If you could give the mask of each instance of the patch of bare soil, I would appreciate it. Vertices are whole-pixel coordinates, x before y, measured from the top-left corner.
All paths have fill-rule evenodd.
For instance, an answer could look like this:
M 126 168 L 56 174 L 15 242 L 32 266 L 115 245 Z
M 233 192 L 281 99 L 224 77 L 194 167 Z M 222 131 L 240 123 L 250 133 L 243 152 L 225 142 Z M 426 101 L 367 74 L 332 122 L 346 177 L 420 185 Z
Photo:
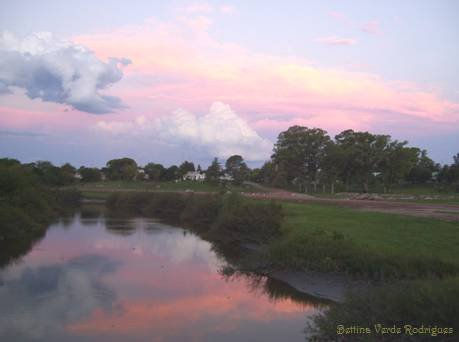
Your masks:
M 304 203 L 312 203 L 329 204 L 352 208 L 359 210 L 392 213 L 416 216 L 436 218 L 451 221 L 459 221 L 459 205 L 443 204 L 429 204 L 407 203 L 397 201 L 381 200 L 351 199 L 338 199 L 318 198 L 310 195 L 294 193 L 286 191 L 275 191 L 277 192 L 254 193 L 243 193 L 246 197 L 261 199 L 273 199 Z

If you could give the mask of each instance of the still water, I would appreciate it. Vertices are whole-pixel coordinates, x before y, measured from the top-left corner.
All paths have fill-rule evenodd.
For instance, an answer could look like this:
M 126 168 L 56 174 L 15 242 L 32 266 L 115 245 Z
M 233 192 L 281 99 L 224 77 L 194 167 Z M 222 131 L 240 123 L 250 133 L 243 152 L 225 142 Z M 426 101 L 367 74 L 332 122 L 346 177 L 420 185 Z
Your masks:
M 166 225 L 147 218 L 114 218 L 103 214 L 102 209 L 91 208 L 54 224 L 48 229 L 44 238 L 38 242 L 22 258 L 0 269 L 0 341 L 305 341 L 304 329 L 308 317 L 317 310 L 317 305 L 286 285 L 264 277 L 241 276 L 224 276 L 221 271 L 228 263 L 225 258 L 214 251 L 210 243 L 183 229 Z

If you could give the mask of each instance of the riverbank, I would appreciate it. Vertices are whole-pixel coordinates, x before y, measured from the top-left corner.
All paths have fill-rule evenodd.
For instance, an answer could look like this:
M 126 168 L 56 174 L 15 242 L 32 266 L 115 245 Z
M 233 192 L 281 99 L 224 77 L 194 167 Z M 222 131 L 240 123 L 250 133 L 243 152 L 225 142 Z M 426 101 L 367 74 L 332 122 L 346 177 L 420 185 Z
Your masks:
M 266 222 L 262 223 L 269 228 L 271 232 L 259 231 L 252 236 L 242 236 L 238 229 L 240 225 L 253 226 L 252 230 L 258 229 L 260 219 L 250 212 L 251 203 L 255 208 L 272 205 L 271 201 L 250 200 L 239 198 L 232 206 L 227 205 L 225 212 L 229 218 L 219 212 L 225 201 L 225 197 L 214 194 L 203 195 L 176 193 L 123 193 L 115 193 L 109 199 L 109 205 L 121 209 L 137 210 L 139 214 L 156 216 L 166 220 L 174 219 L 179 224 L 190 226 L 204 234 L 212 233 L 213 239 L 228 243 L 249 241 L 263 246 L 263 260 L 268 260 L 271 265 L 280 269 L 305 270 L 340 273 L 364 279 L 377 281 L 395 279 L 409 279 L 434 276 L 439 277 L 457 274 L 459 270 L 459 252 L 456 247 L 459 243 L 459 223 L 433 219 L 357 211 L 351 209 L 313 204 L 281 203 L 282 217 L 279 209 L 276 217 L 275 228 Z M 218 230 L 215 226 L 225 227 L 227 219 L 231 221 L 232 229 Z M 244 209 L 240 209 L 238 205 L 233 205 L 238 201 L 244 205 Z
M 216 252 L 223 254 L 233 267 L 228 272 L 253 272 L 284 281 L 299 291 L 337 302 L 316 317 L 315 337 L 319 339 L 337 335 L 330 328 L 344 315 L 355 324 L 379 323 L 376 318 L 385 324 L 416 324 L 417 313 L 422 311 L 425 322 L 435 324 L 438 316 L 442 317 L 440 323 L 456 327 L 451 310 L 458 313 L 459 297 L 453 288 L 459 273 L 459 227 L 457 223 L 425 218 L 358 211 L 350 209 L 316 204 L 290 203 L 248 199 L 237 195 L 201 195 L 177 193 L 132 193 L 120 192 L 108 197 L 107 206 L 116 212 L 130 210 L 142 215 L 149 215 L 187 227 L 212 243 Z M 400 298 L 408 287 L 411 292 L 400 310 Z M 383 303 L 376 299 L 381 293 L 385 294 Z M 360 309 L 365 315 L 352 315 Z
M 66 211 L 68 207 L 73 207 L 79 203 L 81 196 L 79 192 L 73 189 L 61 190 L 55 189 L 45 186 L 39 182 L 31 171 L 19 164 L 0 165 L 0 203 L 0 266 L 5 265 L 29 250 L 33 243 L 42 237 L 45 233 L 48 225 Z

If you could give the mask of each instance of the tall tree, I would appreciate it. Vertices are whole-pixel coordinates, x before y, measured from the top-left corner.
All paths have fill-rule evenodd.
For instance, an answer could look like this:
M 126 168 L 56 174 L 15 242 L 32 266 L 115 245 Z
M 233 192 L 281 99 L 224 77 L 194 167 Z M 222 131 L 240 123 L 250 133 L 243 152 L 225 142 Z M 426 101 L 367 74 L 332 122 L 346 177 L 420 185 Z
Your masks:
M 335 185 L 340 175 L 342 170 L 346 165 L 346 156 L 341 146 L 332 142 L 327 146 L 325 156 L 322 162 L 321 174 L 321 179 L 323 183 L 330 183 L 330 191 L 333 195 L 335 191 Z
M 454 183 L 459 182 L 459 154 L 457 154 L 457 155 L 453 157 L 454 162 L 450 165 L 444 165 L 440 171 L 438 175 L 438 180 L 443 183 L 445 183 L 449 185 Z M 457 184 L 456 191 L 457 192 L 459 192 L 459 184 Z
M 179 168 L 175 165 L 173 165 L 168 168 L 165 171 L 162 177 L 162 180 L 167 181 L 172 181 L 176 180 L 180 178 L 179 172 Z
M 222 173 L 222 169 L 220 164 L 218 160 L 218 158 L 214 158 L 211 164 L 206 171 L 206 181 L 211 182 L 218 182 L 219 178 L 220 177 Z
M 33 171 L 39 178 L 44 184 L 52 186 L 61 186 L 68 185 L 74 182 L 74 176 L 68 173 L 67 174 L 68 166 L 64 167 L 58 167 L 54 165 L 48 161 L 38 161 L 30 165 Z
M 286 131 L 280 133 L 274 148 L 274 153 L 272 158 L 277 167 L 277 171 L 285 173 L 286 180 L 289 184 L 293 184 L 294 179 L 299 184 L 304 184 L 311 183 L 317 185 L 318 173 L 325 155 L 327 146 L 332 142 L 326 131 L 318 128 L 311 128 L 300 126 L 292 126 Z
M 91 168 L 83 167 L 84 166 L 80 167 L 78 171 L 80 174 L 82 178 L 81 179 L 82 182 L 96 182 L 101 180 L 102 176 L 101 171 L 97 168 Z
M 383 161 L 381 161 L 380 168 L 382 174 L 384 185 L 384 192 L 390 191 L 392 186 L 402 180 L 416 164 L 418 153 L 417 148 L 410 148 L 406 147 L 407 141 L 400 142 L 396 140 L 389 143 L 384 153 Z
M 157 182 L 161 180 L 166 170 L 163 165 L 154 163 L 148 163 L 144 168 L 145 173 L 148 175 L 149 180 Z
M 111 180 L 132 180 L 136 178 L 137 172 L 137 168 L 138 168 L 137 164 L 134 159 L 128 158 L 121 158 L 119 159 L 115 159 L 108 161 L 106 165 L 107 167 L 107 177 Z
M 354 178 L 362 184 L 363 192 L 368 192 L 369 181 L 372 173 L 377 171 L 379 165 L 383 159 L 385 150 L 387 145 L 390 140 L 390 136 L 386 135 L 375 135 L 368 132 L 356 132 L 352 130 L 347 130 L 342 132 L 335 137 L 336 142 L 342 149 L 347 161 L 343 168 L 344 177 L 347 187 Z
M 455 166 L 459 166 L 459 153 L 458 153 L 454 156 L 453 157 L 454 162 L 453 165 Z
M 233 179 L 235 184 L 240 184 L 245 180 L 246 180 L 248 176 L 250 171 L 243 159 L 240 155 L 233 155 L 227 159 L 225 165 L 225 172 L 229 174 Z
M 76 168 L 69 163 L 66 163 L 60 167 L 60 171 L 62 179 L 65 184 L 71 184 L 75 182 L 75 180 Z
M 195 171 L 195 167 L 193 162 L 184 161 L 179 167 L 179 176 L 182 177 L 188 172 L 190 172 Z
M 407 176 L 408 181 L 414 184 L 423 184 L 432 179 L 432 173 L 435 171 L 439 171 L 439 166 L 435 164 L 433 160 L 428 157 L 426 150 L 421 150 L 416 148 L 417 154 L 418 155 L 416 165 L 412 168 Z
M 260 183 L 269 184 L 271 184 L 273 180 L 274 176 L 274 165 L 272 161 L 268 161 L 264 163 L 260 169 Z

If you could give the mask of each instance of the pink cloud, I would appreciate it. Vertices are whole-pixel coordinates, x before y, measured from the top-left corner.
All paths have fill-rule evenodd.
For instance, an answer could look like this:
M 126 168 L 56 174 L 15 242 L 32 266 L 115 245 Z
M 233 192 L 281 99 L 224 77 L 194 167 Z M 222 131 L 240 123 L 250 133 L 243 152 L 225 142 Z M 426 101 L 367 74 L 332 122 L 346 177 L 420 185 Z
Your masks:
M 129 108 L 119 114 L 112 114 L 104 119 L 109 126 L 110 121 L 131 121 L 140 115 L 150 119 L 168 115 L 180 107 L 192 112 L 205 113 L 212 102 L 219 101 L 228 104 L 244 119 L 257 129 L 276 133 L 294 123 L 334 130 L 351 128 L 358 129 L 378 129 L 386 119 L 403 121 L 406 128 L 410 122 L 416 128 L 421 119 L 431 123 L 431 129 L 443 131 L 459 124 L 459 104 L 441 97 L 438 93 L 423 88 L 414 83 L 390 81 L 374 74 L 313 66 L 308 59 L 255 53 L 236 44 L 218 41 L 208 32 L 210 23 L 198 23 L 200 16 L 192 16 L 167 22 L 150 20 L 140 25 L 124 27 L 112 32 L 73 37 L 74 41 L 92 49 L 99 58 L 105 59 L 111 56 L 126 56 L 134 62 L 126 70 L 124 79 L 112 87 L 110 92 L 122 98 Z M 60 109 L 60 113 L 20 114 L 23 118 L 4 118 L 0 123 L 29 126 L 34 122 L 38 125 L 44 121 L 56 127 L 84 127 L 92 126 L 97 122 L 76 111 L 69 113 L 62 112 L 63 107 L 55 107 Z M 354 39 L 329 37 L 322 42 L 347 45 L 355 43 Z M 41 108 L 36 101 L 22 100 L 28 108 Z
M 124 29 L 113 33 L 76 37 L 78 42 L 92 47 L 102 58 L 109 55 L 125 55 L 133 60 L 133 65 L 126 71 L 127 77 L 149 77 L 154 80 L 134 89 L 122 91 L 128 103 L 143 103 L 146 107 L 160 105 L 171 110 L 180 107 L 190 110 L 205 110 L 214 100 L 227 103 L 250 122 L 262 125 L 259 121 L 265 119 L 267 114 L 281 118 L 289 117 L 307 124 L 330 128 L 363 128 L 370 129 L 384 120 L 385 113 L 393 113 L 410 118 L 415 122 L 417 118 L 438 122 L 459 122 L 459 104 L 444 99 L 434 92 L 425 90 L 413 83 L 391 82 L 369 73 L 313 67 L 308 60 L 255 53 L 234 44 L 222 43 L 213 39 L 206 29 L 190 32 L 183 29 L 185 23 L 151 23 L 131 30 Z M 352 44 L 354 40 L 334 38 L 326 40 L 330 43 Z M 287 124 L 293 119 L 282 120 Z M 276 131 L 276 124 L 271 128 Z
M 370 21 L 369 21 L 364 24 L 361 29 L 365 32 L 371 34 L 379 34 L 381 33 L 381 29 L 380 24 L 377 20 L 372 20 Z

